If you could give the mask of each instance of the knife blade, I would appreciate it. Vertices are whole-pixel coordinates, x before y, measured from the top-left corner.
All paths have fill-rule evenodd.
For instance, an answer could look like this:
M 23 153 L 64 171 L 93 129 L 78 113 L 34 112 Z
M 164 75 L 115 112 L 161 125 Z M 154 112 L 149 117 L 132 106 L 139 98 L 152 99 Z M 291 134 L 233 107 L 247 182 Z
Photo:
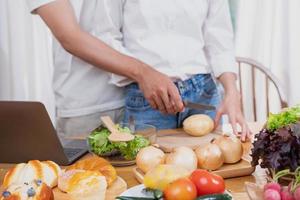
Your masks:
M 205 110 L 216 110 L 216 107 L 211 105 L 196 103 L 188 101 L 183 101 L 183 102 L 186 108 L 187 107 L 192 109 Z

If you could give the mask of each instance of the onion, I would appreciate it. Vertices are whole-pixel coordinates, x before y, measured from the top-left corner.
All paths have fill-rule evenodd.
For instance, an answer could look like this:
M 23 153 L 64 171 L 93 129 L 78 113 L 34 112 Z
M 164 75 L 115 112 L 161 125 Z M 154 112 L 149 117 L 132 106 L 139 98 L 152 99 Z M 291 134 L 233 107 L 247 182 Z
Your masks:
M 241 141 L 237 137 L 233 136 L 223 135 L 215 140 L 214 143 L 218 145 L 220 148 L 224 156 L 224 162 L 230 164 L 235 163 L 241 160 L 243 153 L 243 147 Z
M 197 158 L 195 152 L 190 148 L 186 147 L 182 146 L 184 147 L 178 147 L 173 150 L 173 152 L 166 156 L 166 164 L 169 164 L 179 166 L 184 168 L 188 170 L 189 171 L 194 171 L 197 167 Z
M 224 161 L 224 157 L 221 150 L 218 145 L 217 145 L 213 143 L 210 143 L 205 146 L 201 147 L 199 147 L 195 150 L 198 160 L 198 165 L 201 169 L 202 168 L 209 170 L 215 170 L 219 168 L 223 165 Z
M 183 125 L 183 127 L 184 131 L 190 135 L 195 136 L 202 136 L 207 134 L 211 132 L 214 128 L 214 123 L 212 119 L 208 116 L 203 114 L 195 114 L 197 115 L 193 115 L 184 120 Z
M 155 167 L 160 164 L 164 164 L 165 159 L 165 155 L 163 151 L 159 149 L 152 146 L 148 146 L 140 150 L 138 154 L 137 153 L 136 162 L 137 166 L 145 173 L 146 173 L 151 169 Z

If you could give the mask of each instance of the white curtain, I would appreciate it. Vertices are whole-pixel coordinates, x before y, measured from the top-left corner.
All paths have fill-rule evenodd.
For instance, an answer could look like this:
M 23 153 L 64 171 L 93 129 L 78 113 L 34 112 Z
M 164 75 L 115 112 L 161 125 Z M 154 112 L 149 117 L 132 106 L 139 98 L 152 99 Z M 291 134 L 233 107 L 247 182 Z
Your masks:
M 44 103 L 53 120 L 55 115 L 54 97 L 51 85 L 52 81 L 52 72 L 53 68 L 52 63 L 51 37 L 49 32 L 44 24 L 38 16 L 33 16 L 28 12 L 26 1 L 22 0 L 0 0 L 0 100 L 33 100 L 40 101 Z M 260 62 L 270 69 L 282 82 L 287 95 L 289 105 L 300 103 L 300 86 L 298 78 L 300 75 L 300 61 L 299 57 L 300 47 L 300 27 L 299 23 L 300 15 L 300 0 L 239 0 L 238 13 L 236 19 L 236 48 L 237 56 L 240 56 L 252 58 Z M 238 0 L 229 0 L 232 4 L 232 12 L 237 8 L 235 6 Z M 276 107 L 278 103 L 275 98 L 271 98 L 271 106 Z M 264 110 L 262 104 L 258 104 L 258 110 Z M 245 79 L 249 79 L 249 75 L 244 74 Z M 264 116 L 261 116 L 260 120 L 264 121 Z M 247 94 L 251 93 L 248 87 Z M 271 90 L 271 96 L 275 92 Z M 251 109 L 246 106 L 245 109 Z M 250 101 L 247 105 L 251 105 Z
M 48 30 L 42 21 L 38 16 L 32 16 L 29 12 L 25 0 L 0 0 L 0 100 L 17 100 L 40 101 L 44 103 L 53 121 L 54 121 L 55 112 L 53 91 L 51 86 L 52 80 L 52 62 L 51 37 Z
M 299 82 L 300 70 L 300 27 L 299 23 L 300 15 L 300 0 L 240 0 L 239 5 L 236 28 L 236 52 L 237 56 L 248 57 L 253 59 L 261 63 L 272 71 L 279 79 L 284 87 L 289 106 L 290 105 L 300 104 L 300 86 Z M 270 102 L 274 109 L 272 111 L 276 112 L 275 106 L 278 108 L 278 99 L 273 88 L 270 92 Z M 262 94 L 264 89 L 261 85 L 264 81 L 263 77 L 256 82 L 260 89 L 261 90 L 257 92 Z M 258 111 L 264 110 L 264 108 L 259 106 L 263 104 L 263 98 L 260 98 L 261 104 L 257 103 Z M 247 105 L 251 105 L 251 98 L 249 98 Z M 260 116 L 260 121 L 264 120 L 265 116 Z M 250 86 L 248 88 L 247 94 L 251 93 Z M 246 106 L 245 110 L 249 109 L 250 106 Z

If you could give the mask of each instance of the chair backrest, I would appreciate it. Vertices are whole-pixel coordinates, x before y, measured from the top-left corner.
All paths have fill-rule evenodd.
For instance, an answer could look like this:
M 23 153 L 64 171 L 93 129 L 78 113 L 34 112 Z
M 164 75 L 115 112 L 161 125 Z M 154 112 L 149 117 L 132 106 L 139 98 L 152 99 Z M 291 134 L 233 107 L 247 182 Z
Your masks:
M 270 88 L 272 83 L 277 93 L 279 98 L 280 109 L 287 107 L 287 103 L 285 94 L 281 84 L 277 77 L 267 68 L 261 64 L 251 59 L 247 58 L 237 57 L 236 60 L 238 64 L 239 74 L 239 86 L 241 94 L 243 111 L 245 112 L 245 107 L 251 105 L 252 109 L 247 108 L 248 112 L 252 110 L 252 114 L 254 121 L 258 121 L 258 115 L 263 115 L 258 109 L 258 103 L 264 103 L 266 107 L 265 114 L 265 119 L 270 112 Z M 252 97 L 245 99 L 245 91 L 243 91 L 245 87 L 247 79 L 250 83 L 248 83 L 247 92 L 250 88 L 250 93 L 252 93 Z M 245 116 L 249 116 L 249 114 L 245 113 L 244 112 Z M 261 98 L 266 98 L 263 102 Z M 272 100 L 274 97 L 272 92 L 272 94 Z M 243 80 L 243 75 L 246 76 Z M 260 93 L 258 97 L 257 93 Z M 248 101 L 247 105 L 245 103 Z M 252 121 L 249 118 L 248 120 Z M 247 74 L 244 70 L 246 70 Z M 249 75 L 250 72 L 250 77 Z

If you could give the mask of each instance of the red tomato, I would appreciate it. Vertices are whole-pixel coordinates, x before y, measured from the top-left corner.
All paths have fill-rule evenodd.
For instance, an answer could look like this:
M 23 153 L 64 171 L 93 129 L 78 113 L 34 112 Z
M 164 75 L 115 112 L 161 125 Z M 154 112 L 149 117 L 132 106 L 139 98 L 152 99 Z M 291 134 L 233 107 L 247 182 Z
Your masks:
M 196 187 L 192 181 L 190 179 L 186 178 L 181 178 L 169 184 L 164 191 L 164 199 L 167 200 L 192 200 L 196 199 L 197 195 L 197 191 Z
M 198 196 L 206 195 L 211 194 L 216 194 L 223 193 L 225 190 L 225 184 L 224 179 L 220 176 L 212 174 L 205 170 L 197 169 L 191 174 L 190 178 L 191 180 L 195 185 L 197 189 L 197 192 Z

